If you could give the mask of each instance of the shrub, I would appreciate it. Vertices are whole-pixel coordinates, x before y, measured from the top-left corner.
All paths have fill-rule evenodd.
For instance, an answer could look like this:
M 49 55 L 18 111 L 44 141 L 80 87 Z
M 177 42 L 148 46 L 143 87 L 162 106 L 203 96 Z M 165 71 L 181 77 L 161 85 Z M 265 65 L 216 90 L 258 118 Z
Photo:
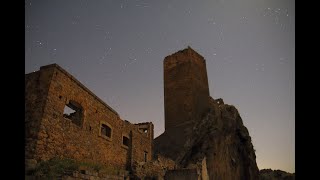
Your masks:
M 65 175 L 70 175 L 75 171 L 80 170 L 80 168 L 84 168 L 88 170 L 96 171 L 97 172 L 103 170 L 110 173 L 114 173 L 116 169 L 104 167 L 103 165 L 96 163 L 84 162 L 76 161 L 72 159 L 66 158 L 52 158 L 51 160 L 45 161 L 40 162 L 32 173 L 34 175 L 42 178 L 49 179 L 55 179 L 60 176 Z

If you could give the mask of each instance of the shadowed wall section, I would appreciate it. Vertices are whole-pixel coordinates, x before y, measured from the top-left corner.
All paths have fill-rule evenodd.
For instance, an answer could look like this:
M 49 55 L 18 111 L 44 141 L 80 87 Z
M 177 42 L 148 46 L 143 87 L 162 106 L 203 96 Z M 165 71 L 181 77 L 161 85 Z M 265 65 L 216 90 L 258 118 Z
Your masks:
M 208 103 L 209 91 L 206 67 L 206 64 L 204 58 L 192 49 L 189 46 L 188 48 L 177 52 L 169 56 L 164 59 L 164 97 L 165 119 L 165 130 L 169 130 L 172 128 L 186 124 L 188 124 L 197 119 L 200 119 L 204 114 L 208 108 Z

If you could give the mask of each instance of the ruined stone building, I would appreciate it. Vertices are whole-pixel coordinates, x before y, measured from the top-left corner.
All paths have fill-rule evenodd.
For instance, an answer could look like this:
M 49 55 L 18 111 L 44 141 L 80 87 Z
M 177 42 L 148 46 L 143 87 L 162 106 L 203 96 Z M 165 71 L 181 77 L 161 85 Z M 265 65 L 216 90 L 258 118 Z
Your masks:
M 57 156 L 70 158 L 82 161 L 97 162 L 107 165 L 124 169 L 130 167 L 133 161 L 143 162 L 150 160 L 152 156 L 153 124 L 149 122 L 134 124 L 120 118 L 119 114 L 95 95 L 71 75 L 59 66 L 55 64 L 41 67 L 40 70 L 26 75 L 25 78 L 25 134 L 26 139 L 25 150 L 26 159 L 29 163 L 43 161 Z M 69 109 L 69 113 L 65 109 Z
M 158 137 L 154 139 L 153 134 L 153 124 L 149 122 L 136 124 L 121 119 L 117 112 L 101 100 L 71 75 L 56 64 L 41 67 L 39 71 L 25 75 L 25 88 L 26 110 L 25 114 L 26 140 L 26 165 L 30 165 L 58 156 L 71 158 L 83 161 L 96 162 L 130 171 L 130 178 L 139 179 L 210 179 L 233 180 L 258 180 L 259 171 L 256 162 L 256 157 L 248 130 L 244 125 L 237 109 L 233 106 L 224 103 L 222 99 L 215 99 L 210 96 L 205 58 L 189 47 L 164 58 L 164 99 L 165 121 L 165 132 Z M 67 106 L 73 111 L 69 113 L 64 111 Z

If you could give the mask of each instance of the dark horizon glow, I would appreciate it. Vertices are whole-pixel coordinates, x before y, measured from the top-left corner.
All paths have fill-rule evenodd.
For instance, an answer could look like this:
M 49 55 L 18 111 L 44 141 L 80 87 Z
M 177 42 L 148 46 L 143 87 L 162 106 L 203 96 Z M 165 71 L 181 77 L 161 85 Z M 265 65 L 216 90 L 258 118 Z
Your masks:
M 256 152 L 258 169 L 270 168 L 283 170 L 289 172 L 295 172 L 295 31 L 295 2 L 290 0 L 204 0 L 200 1 L 182 0 L 93 0 L 70 0 L 66 1 L 58 0 L 54 1 L 44 0 L 25 0 L 25 74 L 39 70 L 40 66 L 56 63 L 66 70 L 119 113 L 120 117 L 133 123 L 144 122 L 153 122 L 155 126 L 155 138 L 164 131 L 163 63 L 164 57 L 190 46 L 206 59 L 210 94 L 214 99 L 222 98 L 226 104 L 234 105 L 238 110 L 243 120 L 244 125 L 248 128 Z

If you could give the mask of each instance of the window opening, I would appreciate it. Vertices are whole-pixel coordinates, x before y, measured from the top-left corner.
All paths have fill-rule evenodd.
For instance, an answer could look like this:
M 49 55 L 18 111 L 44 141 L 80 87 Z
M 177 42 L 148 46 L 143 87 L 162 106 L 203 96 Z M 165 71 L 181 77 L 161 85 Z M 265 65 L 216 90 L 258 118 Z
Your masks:
M 101 124 L 101 135 L 107 136 L 107 137 L 111 138 L 111 128 L 105 124 Z
M 144 155 L 144 161 L 147 162 L 147 154 L 148 154 L 145 150 Z
M 69 103 L 65 105 L 63 116 L 64 117 L 71 120 L 73 123 L 79 126 L 81 126 L 82 121 L 83 111 L 81 105 L 73 101 L 70 101 Z
M 123 145 L 128 146 L 129 146 L 129 138 L 125 136 L 123 136 Z

